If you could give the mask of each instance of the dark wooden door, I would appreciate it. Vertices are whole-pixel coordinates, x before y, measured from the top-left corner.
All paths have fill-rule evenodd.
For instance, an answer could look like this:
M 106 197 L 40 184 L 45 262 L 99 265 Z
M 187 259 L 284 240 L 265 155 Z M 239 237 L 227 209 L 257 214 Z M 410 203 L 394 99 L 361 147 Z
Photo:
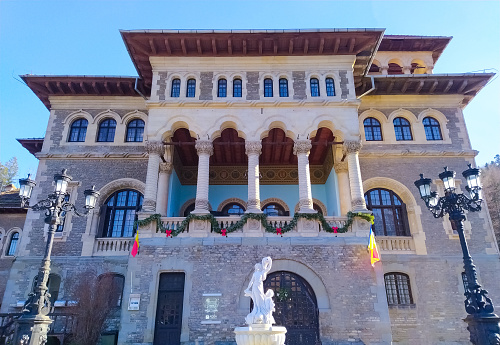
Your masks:
M 317 301 L 314 292 L 309 284 L 301 277 L 293 273 L 284 271 L 280 271 L 269 274 L 264 284 L 265 291 L 272 289 L 275 294 L 274 300 L 276 310 L 273 315 L 278 326 L 283 326 L 287 327 L 286 340 L 286 345 L 320 345 L 318 313 Z
M 185 273 L 162 273 L 160 277 L 155 326 L 154 345 L 180 345 L 180 339 L 182 324 L 183 301 L 184 293 Z

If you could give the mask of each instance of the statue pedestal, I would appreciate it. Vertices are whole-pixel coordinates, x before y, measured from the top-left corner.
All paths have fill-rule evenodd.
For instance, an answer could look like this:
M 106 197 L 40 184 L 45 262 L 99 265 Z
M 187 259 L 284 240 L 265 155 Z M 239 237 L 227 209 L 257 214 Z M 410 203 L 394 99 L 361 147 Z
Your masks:
M 236 341 L 237 345 L 283 345 L 285 342 L 285 335 L 287 331 L 285 327 L 279 326 L 273 326 L 270 324 L 253 324 L 246 327 L 236 327 L 234 331 L 236 335 Z

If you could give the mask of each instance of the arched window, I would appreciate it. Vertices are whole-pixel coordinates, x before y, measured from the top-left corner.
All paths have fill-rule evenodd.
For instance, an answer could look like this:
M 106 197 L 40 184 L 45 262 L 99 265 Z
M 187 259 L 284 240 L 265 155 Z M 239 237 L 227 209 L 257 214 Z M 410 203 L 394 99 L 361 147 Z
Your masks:
M 319 80 L 316 78 L 311 78 L 310 80 L 310 84 L 311 96 L 314 97 L 319 97 L 320 95 L 319 84 Z
M 366 118 L 363 122 L 365 134 L 365 140 L 368 141 L 382 141 L 381 125 L 379 121 L 372 117 L 368 117 L 370 118 Z
M 267 215 L 268 216 L 285 216 L 288 214 L 287 213 L 282 206 L 276 203 L 269 203 L 262 208 L 263 213 Z
M 186 97 L 191 97 L 189 98 L 195 97 L 196 89 L 196 80 L 194 79 L 189 79 L 188 78 L 187 83 Z
M 195 203 L 191 203 L 193 204 L 188 205 L 185 210 L 183 216 L 186 217 L 193 211 L 194 211 L 195 207 Z
M 227 80 L 225 79 L 219 79 L 218 82 L 218 97 L 227 97 Z
M 73 122 L 71 126 L 70 133 L 68 141 L 71 142 L 84 142 L 85 140 L 88 123 L 89 122 L 85 119 L 78 119 Z
M 411 127 L 409 121 L 404 118 L 400 117 L 393 119 L 394 130 L 395 129 L 396 140 L 399 141 L 408 141 L 412 140 L 412 136 Z
M 221 214 L 224 216 L 240 215 L 244 214 L 245 210 L 243 206 L 238 203 L 231 203 L 227 205 L 222 209 Z
M 410 236 L 409 226 L 407 219 L 406 206 L 394 192 L 384 189 L 371 189 L 365 195 L 365 199 L 368 209 L 372 211 L 375 218 L 374 219 L 373 230 L 376 236 Z
M 98 284 L 97 288 L 105 293 L 109 293 L 109 298 L 110 298 L 109 302 L 111 307 L 120 307 L 122 303 L 123 296 L 124 282 L 125 281 L 124 276 L 119 274 L 106 273 L 101 275 L 96 279 L 98 279 Z
M 264 97 L 273 97 L 273 80 L 269 78 L 266 78 L 264 81 Z
M 18 232 L 14 232 L 11 237 L 10 240 L 6 255 L 9 256 L 14 256 L 16 252 L 17 245 L 19 240 L 19 234 Z
M 97 141 L 100 142 L 113 142 L 114 140 L 116 125 L 116 121 L 113 119 L 107 119 L 103 121 L 102 121 L 99 126 L 98 137 Z
M 237 78 L 233 80 L 233 97 L 242 97 L 242 80 Z
M 327 96 L 335 96 L 335 89 L 334 82 L 333 78 L 326 78 L 325 82 L 326 86 L 326 90 Z
M 282 78 L 280 79 L 279 80 L 279 91 L 280 97 L 287 97 L 289 96 L 288 91 L 288 81 L 286 78 Z
M 143 200 L 143 195 L 135 190 L 122 190 L 116 192 L 107 199 L 105 206 L 105 210 L 101 213 L 104 217 L 102 232 L 102 237 L 132 237 L 134 233 L 133 225 L 136 218 L 136 212 L 140 210 Z
M 388 66 L 388 74 L 391 75 L 399 74 L 403 74 L 403 71 L 401 66 L 395 63 L 389 63 Z
M 428 117 L 424 118 L 423 123 L 425 131 L 426 139 L 429 140 L 442 140 L 442 137 L 439 122 L 435 119 L 431 117 Z
M 409 276 L 403 273 L 392 272 L 394 273 L 388 273 L 384 275 L 384 278 L 388 305 L 408 305 L 413 304 L 410 282 Z
M 174 79 L 172 80 L 171 93 L 171 97 L 180 97 L 180 87 L 181 83 L 180 79 Z
M 143 120 L 139 119 L 135 119 L 135 120 L 130 121 L 127 127 L 127 134 L 126 141 L 129 142 L 141 142 L 143 141 L 143 137 L 145 124 Z

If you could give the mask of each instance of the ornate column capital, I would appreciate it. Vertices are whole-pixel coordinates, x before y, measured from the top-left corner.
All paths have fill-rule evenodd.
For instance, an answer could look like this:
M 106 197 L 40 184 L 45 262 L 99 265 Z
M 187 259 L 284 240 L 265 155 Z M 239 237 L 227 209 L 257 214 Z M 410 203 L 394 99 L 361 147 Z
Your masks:
M 159 172 L 161 173 L 165 173 L 170 174 L 172 172 L 173 168 L 173 163 L 169 162 L 163 162 L 165 163 L 160 163 L 159 168 Z
M 146 147 L 148 154 L 152 154 L 163 155 L 164 151 L 164 146 L 163 142 L 159 141 L 147 141 L 146 143 Z
M 213 146 L 212 141 L 208 140 L 203 140 L 199 139 L 197 140 L 196 141 L 195 148 L 196 148 L 198 155 L 204 154 L 208 154 L 209 156 L 213 154 Z
M 347 161 L 341 161 L 334 163 L 334 168 L 335 172 L 339 173 L 340 172 L 347 172 L 348 170 L 348 165 Z
M 302 154 L 309 154 L 310 151 L 312 147 L 311 140 L 307 139 L 303 139 L 305 140 L 299 140 L 295 141 L 293 152 L 295 155 Z
M 354 140 L 350 141 L 344 141 L 343 146 L 343 152 L 344 154 L 355 153 L 359 152 L 362 146 L 361 141 L 357 140 Z
M 245 141 L 245 146 L 246 154 L 249 155 L 253 154 L 260 155 L 261 153 L 262 146 L 261 141 Z

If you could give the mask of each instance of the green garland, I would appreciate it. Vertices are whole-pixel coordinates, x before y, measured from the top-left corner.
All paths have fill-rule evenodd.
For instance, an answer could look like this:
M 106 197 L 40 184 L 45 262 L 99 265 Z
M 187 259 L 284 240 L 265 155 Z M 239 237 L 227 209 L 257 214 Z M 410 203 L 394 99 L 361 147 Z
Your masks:
M 374 216 L 371 214 L 347 212 L 347 220 L 344 226 L 340 228 L 334 227 L 332 229 L 321 213 L 295 213 L 291 221 L 287 224 L 280 228 L 282 234 L 290 231 L 296 227 L 297 223 L 300 218 L 319 221 L 323 230 L 330 233 L 344 233 L 348 231 L 356 217 L 363 219 L 373 224 L 374 222 Z M 212 214 L 200 215 L 189 214 L 176 229 L 169 229 L 162 224 L 160 214 L 154 214 L 143 220 L 138 220 L 134 222 L 134 228 L 146 226 L 156 220 L 156 231 L 164 233 L 170 231 L 170 236 L 176 236 L 180 233 L 184 232 L 191 221 L 194 220 L 209 221 L 213 232 L 222 234 L 222 230 L 217 220 Z M 267 214 L 244 213 L 238 221 L 225 228 L 227 234 L 242 229 L 249 219 L 258 220 L 260 221 L 266 232 L 274 233 L 278 233 L 278 229 L 267 223 Z

